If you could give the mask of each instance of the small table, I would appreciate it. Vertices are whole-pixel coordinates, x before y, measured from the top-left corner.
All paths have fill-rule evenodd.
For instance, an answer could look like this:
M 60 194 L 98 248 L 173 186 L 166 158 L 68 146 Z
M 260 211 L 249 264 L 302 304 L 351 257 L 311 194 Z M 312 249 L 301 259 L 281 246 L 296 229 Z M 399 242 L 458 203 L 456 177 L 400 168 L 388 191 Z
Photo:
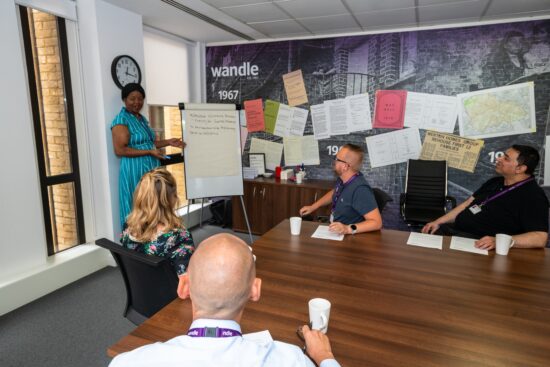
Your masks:
M 332 304 L 328 333 L 336 359 L 345 366 L 550 366 L 550 257 L 547 249 L 512 249 L 507 257 L 490 253 L 488 257 L 449 249 L 450 238 L 444 238 L 443 251 L 406 245 L 409 233 L 390 230 L 347 236 L 342 242 L 310 238 L 319 223 L 303 222 L 300 236 L 290 236 L 289 221 L 285 220 L 256 241 L 253 246 L 257 259 L 257 276 L 262 278 L 262 296 L 259 302 L 250 302 L 246 307 L 241 324 L 244 333 L 268 329 L 275 340 L 302 345 L 294 330 L 308 321 L 308 300 L 315 297 L 327 298 Z M 192 320 L 190 301 L 177 299 L 107 350 L 110 357 L 152 342 L 161 341 L 186 333 Z

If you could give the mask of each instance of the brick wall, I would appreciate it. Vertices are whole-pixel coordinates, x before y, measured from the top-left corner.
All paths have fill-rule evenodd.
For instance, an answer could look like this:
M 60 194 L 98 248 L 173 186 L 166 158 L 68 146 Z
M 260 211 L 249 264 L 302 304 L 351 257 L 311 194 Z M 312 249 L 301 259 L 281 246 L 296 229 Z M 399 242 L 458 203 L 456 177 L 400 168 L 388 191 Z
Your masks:
M 40 108 L 43 132 L 47 175 L 52 176 L 72 172 L 70 157 L 70 150 L 64 100 L 64 90 L 58 41 L 57 25 L 55 16 L 34 10 L 32 14 L 32 25 L 34 32 L 34 49 L 35 65 L 37 65 L 37 78 L 38 94 L 41 101 Z M 58 251 L 74 245 L 78 242 L 76 223 L 76 214 L 74 200 L 74 191 L 72 182 L 53 186 L 49 190 L 50 207 L 52 211 L 54 242 Z

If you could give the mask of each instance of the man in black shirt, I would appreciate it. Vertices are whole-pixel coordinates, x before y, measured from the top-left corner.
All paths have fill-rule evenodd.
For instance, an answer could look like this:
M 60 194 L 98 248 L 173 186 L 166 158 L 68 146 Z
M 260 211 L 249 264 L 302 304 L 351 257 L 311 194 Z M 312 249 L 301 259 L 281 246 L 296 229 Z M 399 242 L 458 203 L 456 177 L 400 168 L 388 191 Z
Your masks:
M 544 191 L 536 183 L 533 173 L 540 160 L 538 152 L 532 147 L 521 145 L 512 145 L 503 156 L 497 159 L 495 171 L 500 175 L 485 182 L 471 197 L 443 216 L 425 225 L 422 230 L 423 233 L 433 233 L 445 235 L 455 235 L 479 238 L 476 242 L 476 247 L 489 250 L 495 249 L 495 234 L 500 233 L 512 235 L 516 247 L 528 248 L 543 247 L 547 244 L 548 237 L 549 203 Z

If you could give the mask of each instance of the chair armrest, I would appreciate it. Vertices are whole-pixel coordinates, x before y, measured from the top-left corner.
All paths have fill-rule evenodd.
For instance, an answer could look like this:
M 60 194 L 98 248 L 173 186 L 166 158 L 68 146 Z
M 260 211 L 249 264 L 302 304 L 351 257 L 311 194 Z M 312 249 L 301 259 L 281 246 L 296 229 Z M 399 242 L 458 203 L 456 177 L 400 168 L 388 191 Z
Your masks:
M 164 261 L 170 261 L 166 258 L 164 258 L 154 255 L 149 255 L 137 252 L 124 247 L 105 238 L 95 240 L 95 244 L 112 252 L 123 255 L 146 264 L 150 266 L 157 267 L 161 265 Z
M 407 193 L 401 193 L 400 196 L 399 203 L 400 213 L 403 219 L 405 217 L 404 208 L 406 200 L 407 195 L 405 194 Z
M 452 196 L 446 196 L 445 198 L 446 202 L 451 203 L 451 208 L 455 208 L 457 204 L 456 201 L 456 199 Z

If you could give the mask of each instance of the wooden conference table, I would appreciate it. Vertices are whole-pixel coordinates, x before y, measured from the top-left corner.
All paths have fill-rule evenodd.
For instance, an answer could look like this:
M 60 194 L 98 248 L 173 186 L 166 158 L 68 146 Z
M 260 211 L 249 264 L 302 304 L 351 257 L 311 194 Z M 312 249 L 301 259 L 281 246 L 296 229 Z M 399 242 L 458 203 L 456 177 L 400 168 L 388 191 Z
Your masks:
M 495 255 L 493 250 L 488 257 L 449 249 L 450 238 L 444 238 L 443 251 L 406 245 L 408 233 L 391 230 L 345 237 L 342 242 L 310 238 L 318 223 L 303 222 L 301 236 L 290 236 L 289 221 L 285 220 L 256 241 L 253 246 L 257 259 L 257 275 L 263 279 L 261 301 L 247 305 L 241 324 L 244 333 L 269 329 L 274 339 L 302 345 L 295 333 L 296 328 L 308 321 L 308 300 L 315 297 L 328 298 L 332 304 L 328 332 L 336 359 L 345 366 L 550 366 L 550 250 L 532 250 L 512 249 L 507 257 Z M 163 341 L 186 332 L 191 322 L 190 301 L 177 299 L 107 350 L 110 357 L 155 341 Z

